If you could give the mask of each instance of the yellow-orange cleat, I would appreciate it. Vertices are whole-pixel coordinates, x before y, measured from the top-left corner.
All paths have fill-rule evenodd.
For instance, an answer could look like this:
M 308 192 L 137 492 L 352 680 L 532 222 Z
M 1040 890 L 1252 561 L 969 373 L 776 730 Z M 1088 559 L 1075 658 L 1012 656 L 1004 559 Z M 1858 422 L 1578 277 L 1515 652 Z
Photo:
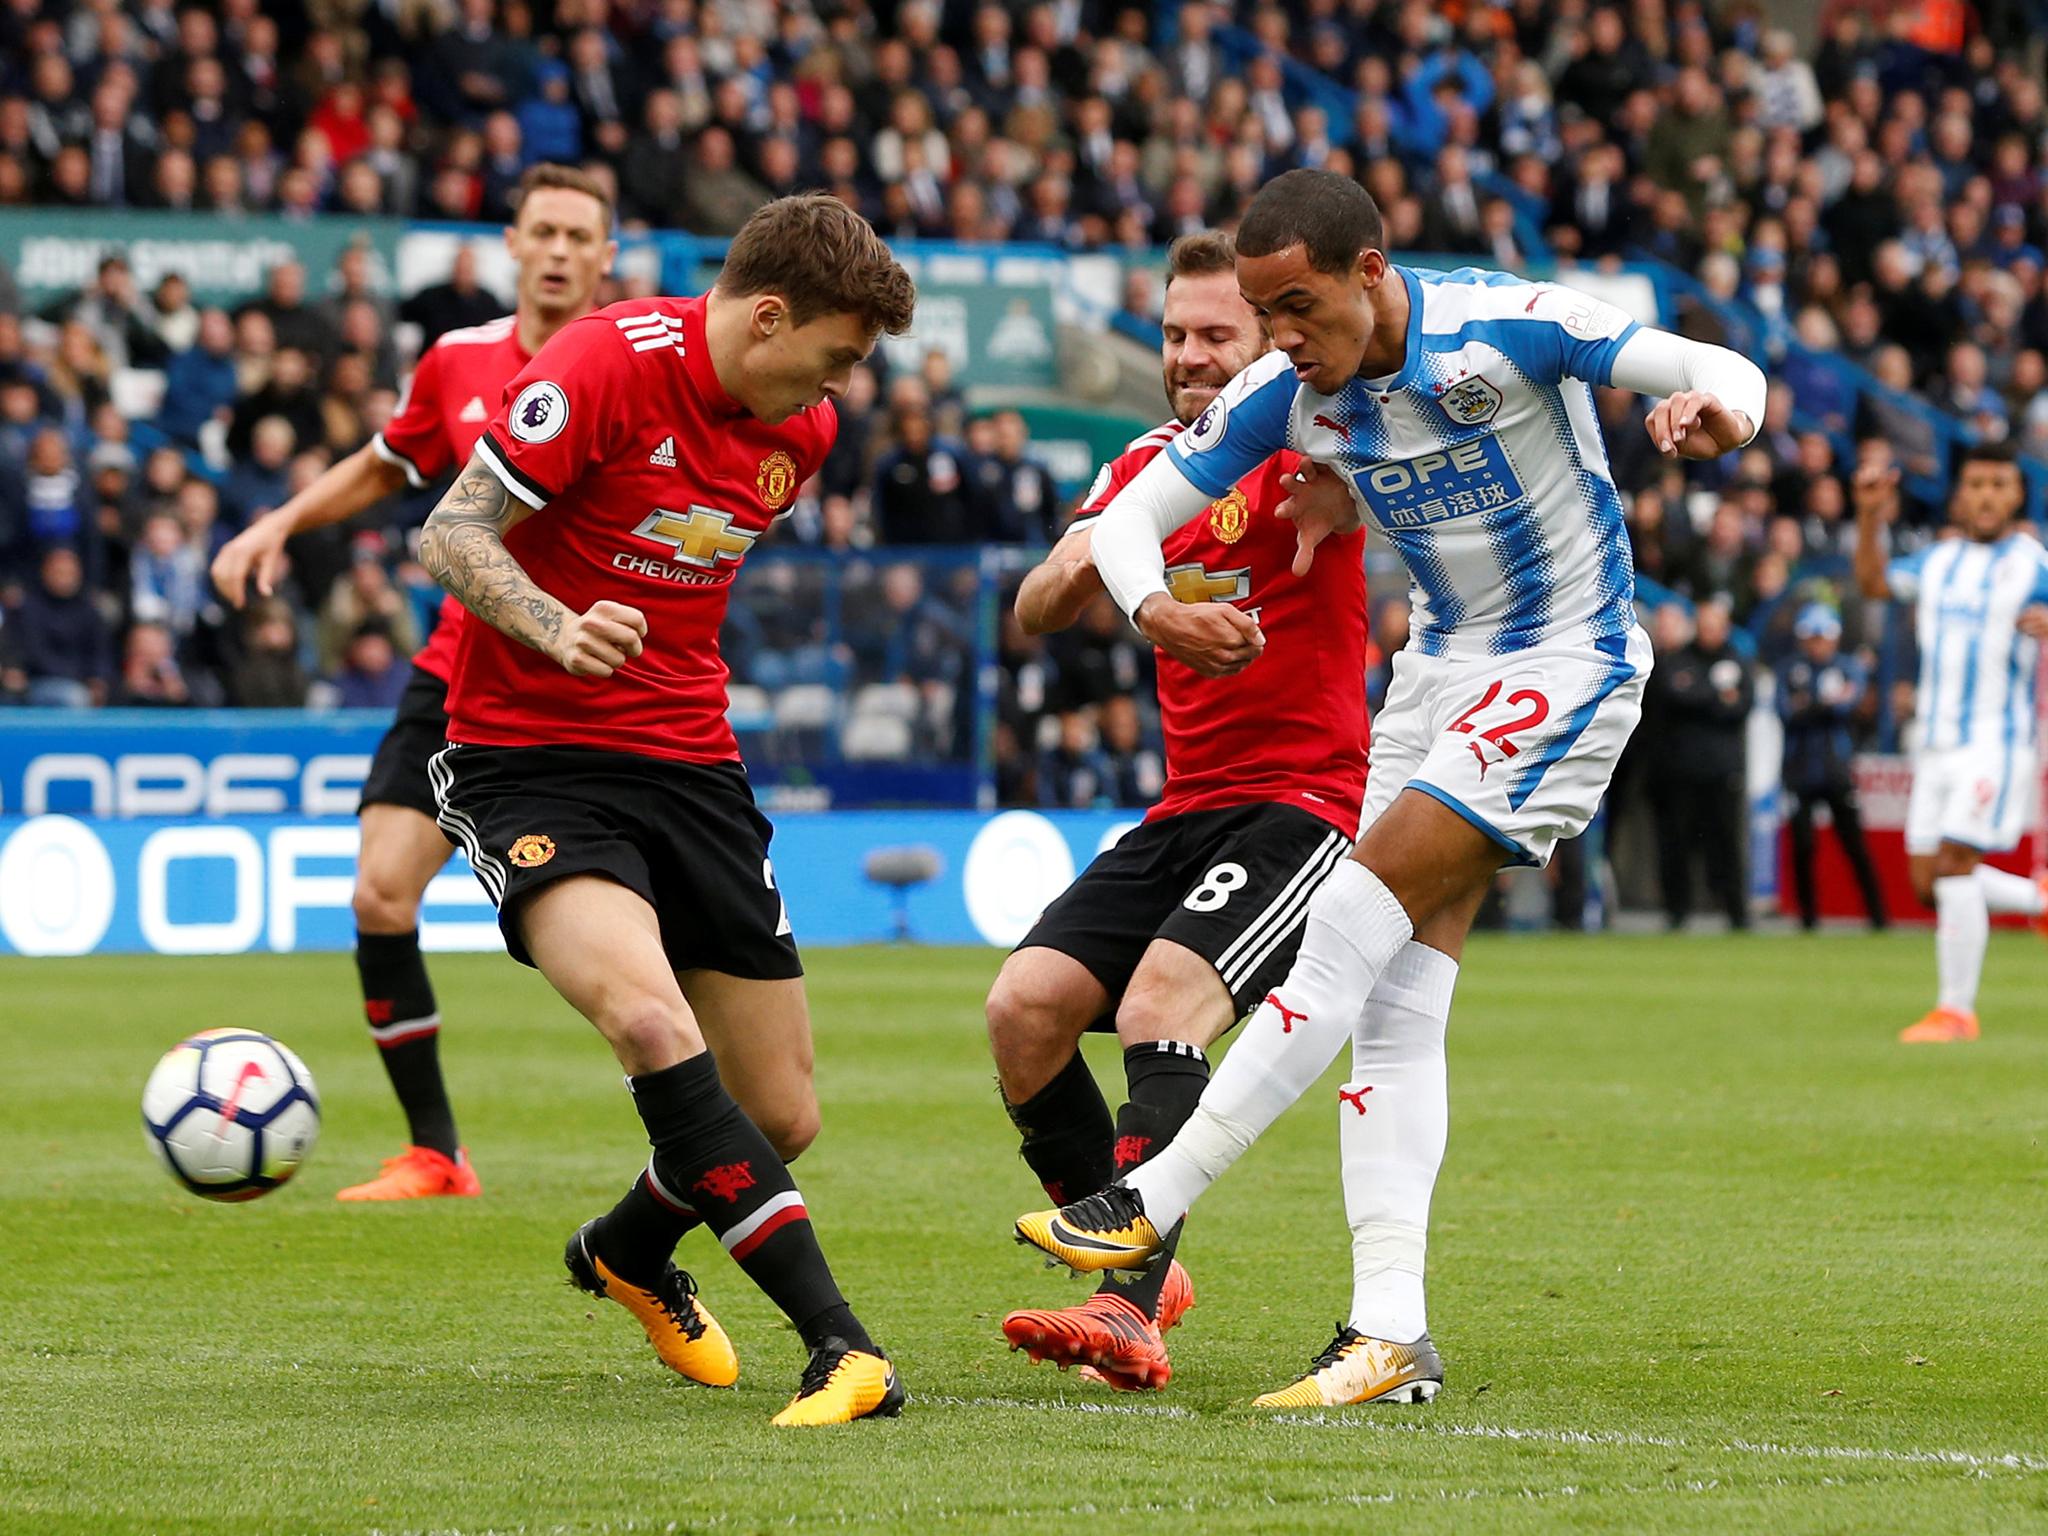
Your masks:
M 878 1351 L 854 1350 L 844 1339 L 830 1338 L 814 1351 L 801 1380 L 798 1394 L 770 1422 L 778 1427 L 813 1427 L 848 1423 L 864 1417 L 893 1417 L 900 1413 L 907 1398 L 887 1357 Z
M 1981 1034 L 1976 1014 L 1939 1005 L 1916 1023 L 1902 1030 L 1898 1038 L 1903 1043 L 1957 1043 L 1977 1040 Z
M 429 1147 L 413 1145 L 395 1157 L 384 1160 L 377 1178 L 337 1191 L 336 1199 L 345 1202 L 393 1201 L 437 1197 L 475 1197 L 481 1194 L 481 1185 L 464 1148 L 453 1158 Z
M 1162 1337 L 1194 1303 L 1194 1292 L 1185 1270 L 1172 1260 L 1155 1315 L 1149 1317 L 1113 1289 L 1105 1289 L 1078 1306 L 1056 1309 L 1027 1309 L 1010 1313 L 1000 1326 L 1012 1349 L 1022 1349 L 1033 1362 L 1051 1362 L 1063 1369 L 1078 1365 L 1083 1376 L 1120 1391 L 1160 1390 L 1171 1380 L 1172 1368 Z
M 1376 1402 L 1426 1403 L 1432 1400 L 1443 1387 L 1444 1366 L 1427 1333 L 1407 1345 L 1369 1337 L 1341 1323 L 1331 1345 L 1289 1386 L 1258 1396 L 1251 1405 L 1258 1408 L 1328 1408 Z
M 639 1321 L 663 1363 L 685 1378 L 711 1387 L 732 1387 L 739 1378 L 739 1361 L 728 1336 L 697 1297 L 694 1279 L 671 1263 L 655 1289 L 643 1288 L 621 1279 L 591 1249 L 588 1236 L 595 1220 L 576 1230 L 565 1249 L 564 1260 L 573 1284 L 591 1295 L 616 1301 Z
M 1111 1269 L 1142 1271 L 1155 1263 L 1166 1242 L 1145 1214 L 1138 1194 L 1126 1184 L 1116 1183 L 1093 1195 L 1053 1210 L 1028 1213 L 1018 1218 L 1013 1229 L 1016 1241 L 1035 1247 L 1076 1272 L 1098 1272 Z

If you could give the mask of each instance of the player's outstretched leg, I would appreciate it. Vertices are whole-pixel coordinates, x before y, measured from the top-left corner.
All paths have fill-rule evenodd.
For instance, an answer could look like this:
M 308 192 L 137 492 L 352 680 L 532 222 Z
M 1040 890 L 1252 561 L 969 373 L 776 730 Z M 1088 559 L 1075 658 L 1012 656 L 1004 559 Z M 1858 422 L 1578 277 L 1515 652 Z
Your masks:
M 1383 881 L 1354 857 L 1340 864 L 1311 897 L 1302 945 L 1287 979 L 1259 1005 L 1174 1143 L 1116 1185 L 1057 1210 L 1029 1213 L 1016 1222 L 1016 1237 L 1079 1271 L 1142 1270 L 1162 1253 L 1165 1235 L 1194 1202 L 1313 1083 L 1351 1036 L 1353 1024 L 1381 972 L 1414 930 L 1408 914 Z
M 376 802 L 363 808 L 354 908 L 357 925 L 356 957 L 367 1024 L 408 1123 L 409 1145 L 384 1163 L 377 1177 L 339 1191 L 337 1198 L 348 1203 L 481 1194 L 480 1182 L 459 1139 L 438 1058 L 439 1011 L 419 946 L 418 913 L 425 887 L 446 861 L 450 846 L 437 825 L 417 809 Z
M 1985 890 L 1974 869 L 1963 873 L 1938 876 L 1932 884 L 1938 922 L 1936 931 L 1938 990 L 1937 1006 L 1916 1023 L 1900 1031 L 1902 1043 L 1953 1043 L 1977 1040 L 1980 1031 L 1975 1004 L 1989 932 L 1989 916 Z
M 1444 1040 L 1458 964 L 1439 950 L 1411 940 L 1389 965 L 1368 1002 L 1353 1045 L 1352 1079 L 1338 1090 L 1339 1131 L 1347 1215 L 1352 1233 L 1354 1280 L 1350 1317 L 1328 1350 L 1288 1386 L 1255 1400 L 1262 1407 L 1336 1406 L 1373 1401 L 1427 1401 L 1443 1383 L 1443 1365 L 1428 1337 L 1424 1290 L 1424 1265 L 1429 1205 L 1447 1141 L 1448 1101 Z

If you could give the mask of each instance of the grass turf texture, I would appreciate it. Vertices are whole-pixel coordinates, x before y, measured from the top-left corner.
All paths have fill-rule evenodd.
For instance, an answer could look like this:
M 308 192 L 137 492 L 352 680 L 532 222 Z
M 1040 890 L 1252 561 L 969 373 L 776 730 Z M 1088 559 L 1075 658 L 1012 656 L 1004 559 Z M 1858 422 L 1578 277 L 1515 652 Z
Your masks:
M 826 1132 L 798 1172 L 846 1291 L 900 1364 L 914 1401 L 902 1420 L 819 1433 L 770 1429 L 800 1370 L 800 1344 L 706 1234 L 682 1251 L 743 1355 L 738 1391 L 690 1389 L 658 1367 L 627 1315 L 561 1285 L 562 1238 L 625 1187 L 645 1149 L 608 1054 L 535 977 L 499 957 L 436 957 L 445 1062 L 486 1199 L 365 1208 L 331 1200 L 400 1144 L 400 1120 L 359 1022 L 347 956 L 0 962 L 0 1224 L 0 1530 L 42 1533 L 757 1530 L 771 1527 L 942 1530 L 1353 1530 L 1391 1517 L 1405 1530 L 1822 1531 L 2048 1529 L 2048 1331 L 2042 1320 L 2048 1038 L 2039 1003 L 2048 958 L 2024 935 L 1993 938 L 1979 1045 L 1911 1050 L 1893 1043 L 1932 983 L 1927 935 L 1890 937 L 1480 940 L 1470 954 L 1451 1029 L 1453 1132 L 1435 1215 L 1430 1312 L 1452 1379 L 1436 1405 L 1276 1420 L 1242 1406 L 1312 1356 L 1349 1299 L 1347 1249 L 1335 1160 L 1333 1073 L 1203 1204 L 1184 1248 L 1201 1303 L 1172 1341 L 1179 1375 L 1164 1396 L 1116 1397 L 1004 1351 L 995 1323 L 1008 1307 L 1081 1300 L 1087 1287 L 1011 1245 L 1009 1219 L 1038 1201 L 990 1085 L 978 1004 L 999 957 L 975 951 L 823 951 L 810 957 Z M 229 1023 L 273 1030 L 309 1062 L 325 1099 L 324 1139 L 293 1186 L 252 1206 L 212 1207 L 177 1190 L 143 1147 L 135 1101 L 150 1064 L 185 1031 Z M 1089 1053 L 1117 1102 L 1117 1058 L 1106 1040 Z

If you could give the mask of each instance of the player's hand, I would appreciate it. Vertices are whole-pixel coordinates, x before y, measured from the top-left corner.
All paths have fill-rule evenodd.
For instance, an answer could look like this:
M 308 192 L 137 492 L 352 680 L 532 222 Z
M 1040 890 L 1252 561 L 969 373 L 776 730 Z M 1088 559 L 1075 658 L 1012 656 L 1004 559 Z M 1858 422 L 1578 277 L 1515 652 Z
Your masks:
M 1864 464 L 1854 472 L 1851 484 L 1852 500 L 1858 520 L 1875 518 L 1888 521 L 1895 510 L 1900 473 L 1894 464 Z
M 1711 459 L 1741 446 L 1748 436 L 1752 425 L 1744 414 L 1724 405 L 1715 394 L 1703 391 L 1681 391 L 1658 403 L 1650 412 L 1645 423 L 1654 444 L 1662 456 L 1702 460 Z
M 227 542 L 215 556 L 209 571 L 213 582 L 230 606 L 240 610 L 248 599 L 248 586 L 252 578 L 258 595 L 269 598 L 284 568 L 289 528 L 287 522 L 273 513 L 264 515 Z
M 557 661 L 572 675 L 606 679 L 627 662 L 641 655 L 648 625 L 644 614 L 632 606 L 601 599 L 580 616 L 572 616 L 564 626 L 553 653 Z
M 1338 474 L 1312 460 L 1303 460 L 1295 475 L 1284 483 L 1290 494 L 1276 508 L 1276 516 L 1294 523 L 1297 529 L 1297 547 L 1292 566 L 1293 574 L 1299 578 L 1308 576 L 1316 547 L 1331 535 L 1348 533 L 1360 527 L 1361 518 L 1357 502 Z
M 2015 626 L 2021 634 L 2037 640 L 2048 640 L 2048 604 L 2034 603 L 2023 609 Z
M 1181 604 L 1166 593 L 1155 593 L 1141 605 L 1133 621 L 1145 638 L 1204 677 L 1224 677 L 1241 671 L 1259 657 L 1265 645 L 1265 636 L 1254 619 L 1228 603 Z

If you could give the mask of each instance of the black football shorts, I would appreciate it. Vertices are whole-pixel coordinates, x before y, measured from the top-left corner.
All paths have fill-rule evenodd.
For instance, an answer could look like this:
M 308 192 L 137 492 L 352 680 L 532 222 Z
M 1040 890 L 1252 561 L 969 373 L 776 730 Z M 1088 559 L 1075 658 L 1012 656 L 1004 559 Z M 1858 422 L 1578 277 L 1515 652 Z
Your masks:
M 446 744 L 448 720 L 446 712 L 447 682 L 415 665 L 400 700 L 393 723 L 379 742 L 361 793 L 360 805 L 391 804 L 414 810 L 433 820 L 438 814 L 438 806 L 429 781 L 428 763 Z

